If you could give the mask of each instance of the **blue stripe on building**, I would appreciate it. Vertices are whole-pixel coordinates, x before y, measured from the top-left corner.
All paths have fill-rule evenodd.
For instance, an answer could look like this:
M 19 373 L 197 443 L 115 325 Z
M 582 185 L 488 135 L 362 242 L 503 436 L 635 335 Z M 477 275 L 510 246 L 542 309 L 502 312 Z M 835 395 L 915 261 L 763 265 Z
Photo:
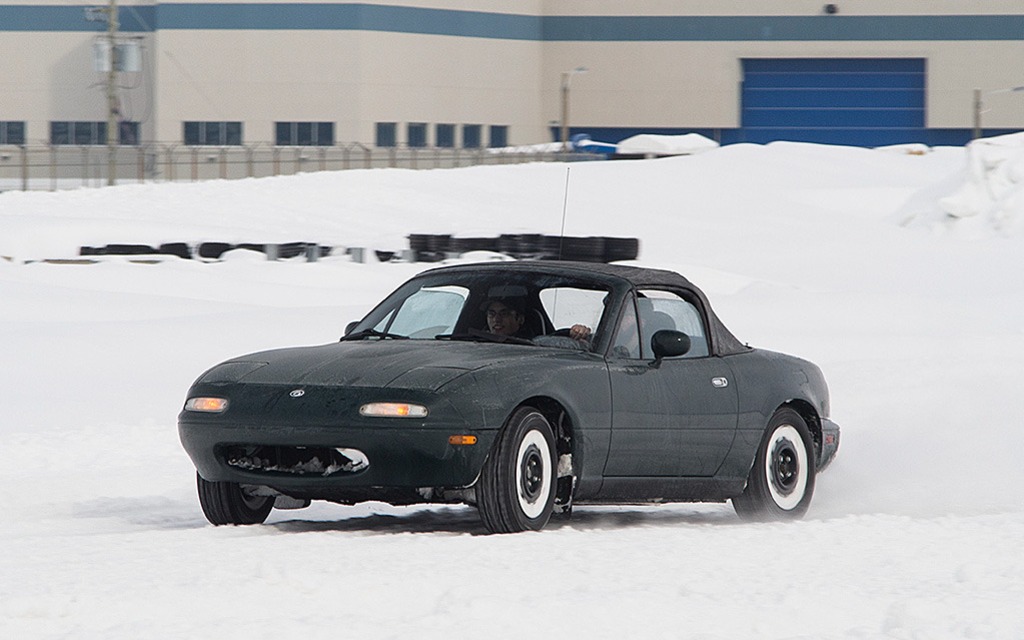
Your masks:
M 88 20 L 86 10 L 100 5 L 34 6 L 26 5 L 0 5 L 0 31 L 69 32 L 82 32 L 105 31 L 107 27 L 104 16 L 97 14 L 98 19 Z M 120 30 L 128 32 L 151 32 L 156 22 L 156 8 L 152 6 L 121 6 L 118 12 Z
M 543 40 L 548 41 L 837 41 L 1024 40 L 1024 15 L 994 16 L 820 16 L 707 16 L 579 17 L 557 16 L 545 17 Z
M 1024 40 L 1024 15 L 944 16 L 544 16 L 377 5 L 317 3 L 284 4 L 171 3 L 145 6 L 121 6 L 119 13 L 123 31 L 184 30 L 356 30 L 535 41 L 629 42 L 646 41 L 680 42 L 691 41 L 917 41 Z M 95 31 L 104 29 L 104 23 L 85 21 L 86 5 L 56 6 L 0 5 L 0 31 Z
M 162 30 L 206 29 L 219 30 L 351 30 L 539 41 L 541 37 L 541 18 L 536 16 L 407 7 L 352 4 L 162 4 L 158 6 L 158 28 Z

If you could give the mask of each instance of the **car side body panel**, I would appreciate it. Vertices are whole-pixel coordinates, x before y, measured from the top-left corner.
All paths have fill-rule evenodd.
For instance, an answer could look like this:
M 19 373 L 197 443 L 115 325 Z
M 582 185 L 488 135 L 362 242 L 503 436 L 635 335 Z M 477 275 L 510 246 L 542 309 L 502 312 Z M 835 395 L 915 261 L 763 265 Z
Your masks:
M 767 425 L 772 416 L 780 407 L 791 404 L 806 407 L 811 431 L 815 436 L 819 462 L 823 457 L 822 444 L 820 440 L 821 422 L 829 417 L 829 392 L 822 373 L 816 365 L 800 358 L 762 349 L 753 350 L 727 357 L 739 395 L 737 438 L 734 448 L 720 473 L 723 477 L 746 478 Z

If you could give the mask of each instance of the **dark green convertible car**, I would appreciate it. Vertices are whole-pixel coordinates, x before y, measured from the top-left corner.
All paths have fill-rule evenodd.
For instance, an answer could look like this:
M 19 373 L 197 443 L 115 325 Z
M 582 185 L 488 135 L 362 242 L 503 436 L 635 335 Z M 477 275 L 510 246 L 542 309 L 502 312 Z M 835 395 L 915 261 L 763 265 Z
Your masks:
M 809 506 L 817 474 L 831 462 L 839 445 L 839 427 L 829 419 L 829 392 L 819 367 L 801 359 L 744 345 L 722 324 L 699 289 L 677 273 L 636 267 L 562 262 L 526 261 L 449 266 L 425 271 L 398 288 L 335 343 L 262 352 L 232 359 L 208 370 L 190 388 L 178 422 L 181 441 L 196 466 L 199 497 L 205 515 L 214 525 L 263 523 L 272 509 L 300 508 L 317 499 L 346 504 L 375 500 L 394 504 L 464 503 L 476 506 L 488 531 L 505 532 L 542 529 L 553 513 L 566 514 L 577 504 L 731 500 L 739 516 L 750 519 L 800 518 Z

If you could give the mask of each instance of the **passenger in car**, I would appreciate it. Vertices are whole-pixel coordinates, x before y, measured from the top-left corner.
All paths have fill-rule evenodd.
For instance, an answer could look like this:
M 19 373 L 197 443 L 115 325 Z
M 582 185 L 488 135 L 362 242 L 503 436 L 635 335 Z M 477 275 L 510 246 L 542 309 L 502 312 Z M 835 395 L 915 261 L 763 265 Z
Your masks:
M 527 318 L 527 310 L 523 299 L 519 297 L 510 297 L 506 298 L 492 298 L 487 300 L 482 307 L 486 314 L 487 326 L 488 331 L 495 334 L 530 339 L 543 333 L 542 327 L 530 327 Z M 591 328 L 582 324 L 574 324 L 569 330 L 569 337 L 577 340 L 586 341 L 591 338 Z

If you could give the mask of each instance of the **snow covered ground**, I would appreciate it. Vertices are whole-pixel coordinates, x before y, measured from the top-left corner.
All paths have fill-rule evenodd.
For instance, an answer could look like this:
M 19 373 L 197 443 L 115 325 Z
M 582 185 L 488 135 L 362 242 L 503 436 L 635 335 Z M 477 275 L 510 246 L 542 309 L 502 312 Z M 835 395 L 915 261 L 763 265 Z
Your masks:
M 722 147 L 694 157 L 571 165 L 565 234 L 640 237 L 640 264 L 677 269 L 703 287 L 726 324 L 745 342 L 808 357 L 823 368 L 832 390 L 834 419 L 844 428 L 839 459 L 820 479 L 808 518 L 791 524 L 741 524 L 728 505 L 585 507 L 541 533 L 489 537 L 470 508 L 315 505 L 304 511 L 276 511 L 264 527 L 207 526 L 195 496 L 193 467 L 177 441 L 175 420 L 191 380 L 214 362 L 257 349 L 332 341 L 386 292 L 427 265 L 356 263 L 346 258 L 269 262 L 240 251 L 215 264 L 171 259 L 152 266 L 111 257 L 91 266 L 42 263 L 40 259 L 73 257 L 80 245 L 185 241 L 272 242 L 306 241 L 383 250 L 403 249 L 408 233 L 450 233 L 472 236 L 514 232 L 559 233 L 567 165 L 545 164 L 430 171 L 374 170 L 194 184 L 136 185 L 64 193 L 0 193 L 0 274 L 0 484 L 4 489 L 0 536 L 0 638 L 504 638 L 532 636 L 563 638 L 1024 638 L 1024 423 L 1024 200 L 1004 172 L 998 219 L 944 216 L 939 202 L 963 189 L 971 173 L 964 148 L 945 148 L 916 153 L 779 143 Z

